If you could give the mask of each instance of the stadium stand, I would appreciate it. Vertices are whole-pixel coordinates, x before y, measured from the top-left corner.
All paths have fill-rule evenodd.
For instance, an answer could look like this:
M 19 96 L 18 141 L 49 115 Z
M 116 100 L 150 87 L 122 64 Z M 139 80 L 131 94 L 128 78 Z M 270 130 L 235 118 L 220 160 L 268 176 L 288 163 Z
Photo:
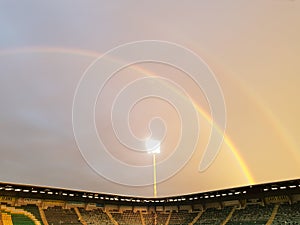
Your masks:
M 106 213 L 101 209 L 96 209 L 88 211 L 82 208 L 79 208 L 79 210 L 81 214 L 84 221 L 89 225 L 114 225 Z
M 156 217 L 157 217 L 156 213 L 153 212 L 149 213 L 143 214 L 145 225 L 150 225 L 155 224 Z
M 237 209 L 236 210 L 227 224 L 228 225 L 251 225 L 255 224 L 260 225 L 265 225 L 268 221 L 272 213 L 274 206 L 275 205 L 269 205 L 265 206 L 259 205 L 255 204 L 257 205 L 247 205 L 245 208 Z
M 111 213 L 111 214 L 115 220 L 116 220 L 119 225 L 141 225 L 142 223 L 141 217 L 139 213 L 130 211 L 126 211 L 122 213 Z
M 300 202 L 292 204 L 290 204 L 286 203 L 279 206 L 278 211 L 272 224 L 277 225 L 296 225 L 300 224 Z
M 157 225 L 166 224 L 169 216 L 169 214 L 165 213 L 156 213 L 156 219 Z
M 169 225 L 187 225 L 192 222 L 195 217 L 196 217 L 198 213 L 194 212 L 194 213 L 192 212 L 190 213 L 186 211 L 181 211 L 177 212 L 172 212 L 169 222 Z
M 132 198 L 107 197 L 94 195 L 99 198 L 93 198 L 92 194 L 83 193 L 67 193 L 56 191 L 51 191 L 51 196 L 44 191 L 29 193 L 29 188 L 25 187 L 26 192 L 20 192 L 21 188 L 16 188 L 17 192 L 12 190 L 12 186 L 0 189 L 0 225 L 218 225 L 296 225 L 300 225 L 300 183 L 292 183 L 289 180 L 288 184 L 277 186 L 267 184 L 257 188 L 247 187 L 247 191 L 239 190 L 231 190 L 215 195 L 213 199 L 205 199 L 206 194 L 197 196 L 180 198 L 183 202 L 174 202 L 178 197 L 169 198 L 158 200 L 148 200 L 131 201 Z
M 23 214 L 11 214 L 13 224 L 29 225 L 34 225 L 34 222 L 28 217 Z
M 226 207 L 222 209 L 220 209 L 210 208 L 205 210 L 201 217 L 193 224 L 197 225 L 220 225 L 226 218 L 232 209 L 231 207 Z
M 8 213 L 0 213 L 2 214 L 1 218 L 2 218 L 3 225 L 13 225 L 12 219 L 10 214 Z
M 53 206 L 55 207 L 50 207 L 44 210 L 45 214 L 47 220 L 49 225 L 81 225 L 83 224 L 78 221 L 78 217 L 75 212 L 74 209 L 63 209 L 62 207 L 58 206 Z
M 30 204 L 20 207 L 21 208 L 28 212 L 32 213 L 39 222 L 40 220 L 41 225 L 43 225 L 43 224 L 40 213 L 39 214 L 39 210 L 37 206 L 33 204 Z
M 257 204 L 246 205 L 244 208 L 226 207 L 221 209 L 211 208 L 198 212 L 181 211 L 163 212 L 134 212 L 129 210 L 122 212 L 113 212 L 107 213 L 101 208 L 96 208 L 88 210 L 78 207 L 79 211 L 84 223 L 80 222 L 74 208 L 70 209 L 64 209 L 60 206 L 49 207 L 44 210 L 49 225 L 117 225 L 167 225 L 218 225 L 222 224 L 233 225 L 261 225 L 265 224 L 284 225 L 300 225 L 300 202 L 292 204 L 287 203 L 275 204 L 271 204 L 264 206 Z M 0 225 L 40 225 L 41 218 L 38 207 L 35 205 L 18 206 L 14 207 L 6 204 L 1 206 L 0 221 Z M 279 206 L 273 221 L 270 223 L 273 210 Z M 109 213 L 114 218 L 114 222 L 108 215 Z M 232 217 L 227 221 L 228 217 L 232 212 Z
M 41 221 L 35 217 L 35 215 L 30 212 L 25 210 L 21 207 L 13 207 L 9 205 L 4 204 L 3 206 L 1 203 L 1 207 L 2 221 L 4 225 L 41 225 Z

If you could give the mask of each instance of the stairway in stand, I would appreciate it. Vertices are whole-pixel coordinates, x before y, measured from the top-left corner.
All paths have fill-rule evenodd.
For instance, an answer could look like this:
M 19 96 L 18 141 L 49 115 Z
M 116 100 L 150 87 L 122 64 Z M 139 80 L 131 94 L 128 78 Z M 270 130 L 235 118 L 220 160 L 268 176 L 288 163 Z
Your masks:
M 43 209 L 41 208 L 43 207 L 38 206 L 39 211 L 42 221 L 44 225 L 49 225 L 47 220 Z
M 110 213 L 106 211 L 105 212 L 113 223 L 115 225 L 119 225 L 117 221 L 115 220 L 111 214 L 112 213 Z
M 141 222 L 142 220 L 142 225 L 146 225 L 145 222 L 145 220 L 141 211 L 138 212 L 140 212 Z
M 168 217 L 165 225 L 169 225 L 170 220 L 172 213 L 171 211 Z
M 189 225 L 192 225 L 196 223 L 204 212 L 205 211 L 200 211 L 197 215 Z
M 77 207 L 74 208 L 76 214 L 77 214 L 79 220 L 83 225 L 87 225 L 87 224 L 84 219 L 83 219 L 81 214 Z
M 278 211 L 279 205 L 280 204 L 276 204 L 273 209 L 272 213 L 267 223 L 265 224 L 267 225 L 271 225 L 273 222 L 275 218 Z

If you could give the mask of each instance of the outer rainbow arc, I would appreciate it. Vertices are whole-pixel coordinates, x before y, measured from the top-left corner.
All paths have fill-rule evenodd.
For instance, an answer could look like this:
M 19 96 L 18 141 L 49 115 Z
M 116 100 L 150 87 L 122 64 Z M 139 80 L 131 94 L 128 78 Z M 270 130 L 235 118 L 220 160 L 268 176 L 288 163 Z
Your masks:
M 293 158 L 296 160 L 300 163 L 299 150 L 295 141 L 289 134 L 289 132 L 281 122 L 279 119 L 277 119 L 275 115 L 271 109 L 267 107 L 265 103 L 259 98 L 258 94 L 248 87 L 245 84 L 241 79 L 235 78 L 235 79 L 238 83 L 239 86 L 242 86 L 243 90 L 247 90 L 244 92 L 248 93 L 248 97 L 252 99 L 256 103 L 257 107 L 261 110 L 268 121 L 280 135 L 279 135 L 282 140 L 286 143 L 291 152 L 295 157 Z
M 33 47 L 27 47 L 15 49 L 11 49 L 5 50 L 0 51 L 0 56 L 16 54 L 37 53 L 57 53 L 66 54 L 77 55 L 96 58 L 101 56 L 102 54 L 98 52 L 74 48 L 51 47 L 39 46 L 35 46 Z M 247 165 L 240 154 L 238 150 L 234 145 L 228 135 L 224 134 L 220 129 L 217 124 L 213 123 L 212 119 L 209 114 L 205 111 L 191 98 L 187 98 L 187 100 L 192 101 L 193 105 L 200 115 L 219 131 L 220 135 L 224 135 L 224 141 L 231 151 L 236 159 L 244 174 L 249 184 L 254 184 L 255 182 L 253 177 Z M 157 77 L 157 76 L 146 70 L 135 65 L 136 66 L 132 66 L 133 69 L 148 75 L 149 76 Z M 114 59 L 110 58 L 111 61 L 119 62 L 119 59 Z M 167 85 L 167 87 L 173 89 L 176 93 L 176 89 L 172 88 Z M 186 96 L 178 95 L 181 97 L 186 98 Z M 155 192 L 156 194 L 156 189 Z

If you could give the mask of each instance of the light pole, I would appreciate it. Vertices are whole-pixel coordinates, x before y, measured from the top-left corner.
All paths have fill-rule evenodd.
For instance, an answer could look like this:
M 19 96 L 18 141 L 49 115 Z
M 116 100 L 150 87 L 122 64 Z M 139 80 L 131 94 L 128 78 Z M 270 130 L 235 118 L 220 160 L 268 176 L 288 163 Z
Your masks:
M 155 199 L 157 196 L 157 187 L 156 170 L 156 154 L 159 154 L 160 152 L 160 141 L 152 139 L 149 139 L 146 143 L 147 152 L 150 154 L 152 154 L 153 162 L 153 193 Z
M 156 182 L 157 184 L 156 177 L 156 157 L 155 153 L 151 153 L 153 154 L 153 190 L 154 198 L 158 197 L 157 196 L 157 191 Z

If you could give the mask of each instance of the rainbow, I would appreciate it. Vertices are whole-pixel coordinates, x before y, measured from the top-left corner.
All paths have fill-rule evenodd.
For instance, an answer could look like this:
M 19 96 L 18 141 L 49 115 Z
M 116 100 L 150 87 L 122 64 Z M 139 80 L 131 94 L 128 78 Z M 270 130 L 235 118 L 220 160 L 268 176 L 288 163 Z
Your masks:
M 101 56 L 102 54 L 98 52 L 94 51 L 87 50 L 75 48 L 52 47 L 37 46 L 33 47 L 26 47 L 22 48 L 10 49 L 0 51 L 0 56 L 3 56 L 16 54 L 39 53 L 56 53 L 65 54 L 78 55 L 87 57 L 91 57 L 95 59 Z M 230 137 L 219 128 L 218 128 L 217 124 L 213 123 L 212 119 L 209 113 L 207 113 L 199 104 L 190 98 L 186 100 L 192 101 L 194 106 L 197 111 L 202 117 L 219 131 L 220 135 L 224 135 L 224 142 L 228 147 L 234 156 L 244 175 L 249 185 L 255 184 L 255 180 L 250 170 L 245 161 L 241 155 L 239 151 L 230 138 Z M 135 65 L 131 68 L 150 76 L 156 76 L 147 71 Z M 271 117 L 274 121 L 275 121 L 275 117 Z M 261 107 L 263 104 L 258 105 Z M 267 110 L 263 107 L 264 111 Z

